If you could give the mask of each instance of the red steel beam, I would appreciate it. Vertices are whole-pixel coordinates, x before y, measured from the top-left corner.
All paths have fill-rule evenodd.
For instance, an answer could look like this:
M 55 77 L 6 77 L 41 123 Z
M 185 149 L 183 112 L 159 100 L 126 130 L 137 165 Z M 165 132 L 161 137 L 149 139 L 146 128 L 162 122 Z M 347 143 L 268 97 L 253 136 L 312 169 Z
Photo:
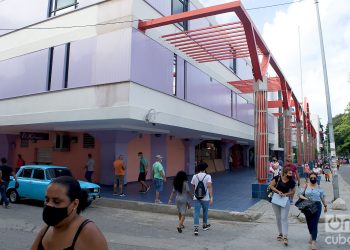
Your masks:
M 204 53 L 208 53 L 224 51 L 234 51 L 234 49 L 240 49 L 244 48 L 248 48 L 247 47 L 246 45 L 242 45 L 240 46 L 235 46 L 233 49 L 228 46 L 221 47 L 217 48 L 205 49 L 202 50 L 204 51 L 196 51 L 187 53 L 188 56 L 192 56 Z
M 231 32 L 227 32 L 227 31 L 238 30 L 244 30 L 243 26 L 235 26 L 233 27 L 221 29 L 217 29 L 209 31 L 204 32 L 200 32 L 191 34 L 186 34 L 182 36 L 179 36 L 166 39 L 166 41 L 170 42 L 175 41 L 179 41 L 187 39 L 196 39 L 204 37 L 205 35 L 209 35 L 209 37 L 217 35 L 220 35 L 231 34 Z
M 191 33 L 200 31 L 214 29 L 219 27 L 223 27 L 237 24 L 241 24 L 241 22 L 239 21 L 235 22 L 232 22 L 224 24 L 214 25 L 216 26 L 211 26 L 200 28 L 195 29 L 187 31 L 183 31 L 175 33 L 165 35 L 161 36 L 161 38 L 165 38 L 174 36 L 181 35 L 185 33 L 187 34 L 191 34 Z
M 246 41 L 246 39 L 245 37 L 241 38 L 236 38 L 238 37 L 242 37 L 243 35 L 244 34 L 237 36 L 233 35 L 222 37 L 214 37 L 210 39 L 206 39 L 205 42 L 217 41 L 227 41 L 229 38 L 231 42 L 232 40 L 232 43 L 242 41 Z M 196 42 L 193 40 L 189 40 L 189 42 L 178 44 L 173 44 L 176 46 L 180 48 L 184 47 L 182 46 L 197 44 L 199 42 L 204 45 L 209 44 L 207 43 L 203 43 L 203 41 L 200 41 Z
M 205 53 L 197 55 L 190 56 L 194 59 L 202 58 L 205 57 L 203 58 L 210 56 L 217 56 L 234 55 L 232 56 L 243 54 L 245 54 L 250 51 L 247 49 L 245 50 L 239 50 L 235 52 L 230 51 L 226 51 L 225 53 L 225 51 L 217 52 Z
M 281 100 L 277 100 L 275 101 L 268 101 L 268 108 L 281 108 L 283 105 L 283 101 Z
M 195 51 L 205 48 L 217 48 L 223 46 L 236 46 L 243 45 L 247 46 L 246 41 L 237 42 L 232 40 L 226 40 L 218 43 L 214 42 L 208 43 L 201 43 L 201 47 L 198 47 L 198 45 L 194 45 L 183 48 L 180 49 L 184 52 Z
M 201 18 L 235 11 L 241 7 L 240 1 L 237 1 L 218 5 L 199 9 L 189 11 L 169 16 L 167 16 L 147 21 L 140 20 L 138 26 L 139 30 L 144 31 L 148 29 L 154 28 L 177 23 L 185 21 L 197 19 Z

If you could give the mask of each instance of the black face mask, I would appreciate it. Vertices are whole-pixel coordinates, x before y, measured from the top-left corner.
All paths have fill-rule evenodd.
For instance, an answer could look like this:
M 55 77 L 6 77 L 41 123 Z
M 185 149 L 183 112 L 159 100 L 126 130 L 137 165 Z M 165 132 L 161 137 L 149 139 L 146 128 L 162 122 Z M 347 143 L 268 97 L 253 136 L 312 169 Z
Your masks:
M 43 216 L 42 214 L 43 220 L 48 226 L 55 226 L 63 220 L 69 216 L 68 213 L 68 207 L 60 208 L 58 208 L 50 206 L 45 205 L 43 211 Z
M 318 181 L 315 179 L 310 179 L 310 181 L 313 185 L 314 184 Z
M 291 176 L 287 176 L 288 179 L 291 180 L 294 178 Z

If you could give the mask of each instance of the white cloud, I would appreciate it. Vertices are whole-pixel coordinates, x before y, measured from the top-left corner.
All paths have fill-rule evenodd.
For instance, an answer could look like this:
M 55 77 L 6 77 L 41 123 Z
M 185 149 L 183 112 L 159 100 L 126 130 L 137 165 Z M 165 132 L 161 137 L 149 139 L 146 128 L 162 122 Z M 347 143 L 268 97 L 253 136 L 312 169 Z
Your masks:
M 265 11 L 250 12 L 249 14 L 253 16 L 253 20 L 261 20 L 265 17 L 262 35 L 267 45 L 273 54 L 299 100 L 301 102 L 299 59 L 298 26 L 300 26 L 300 30 L 302 61 L 303 85 L 303 94 L 307 97 L 310 104 L 310 111 L 314 114 L 319 114 L 322 119 L 323 124 L 327 123 L 326 100 L 324 86 L 321 54 L 317 24 L 316 11 L 314 1 L 307 0 L 300 3 L 292 4 L 282 9 L 278 7 L 272 16 L 266 15 Z M 350 26 L 350 7 L 349 0 L 320 0 L 319 3 L 323 34 L 326 57 L 333 116 L 343 112 L 347 104 L 350 100 Z M 244 3 L 246 7 L 254 7 L 266 4 L 259 1 L 245 0 Z M 206 6 L 228 2 L 228 0 L 201 0 Z M 272 8 L 268 8 L 270 13 Z M 256 24 L 258 27 L 262 24 Z
M 327 123 L 326 100 L 324 86 L 321 54 L 317 24 L 315 4 L 311 1 L 306 1 L 299 4 L 292 5 L 284 12 L 277 12 L 272 23 L 265 23 L 263 31 L 263 36 L 266 42 L 286 76 L 298 98 L 301 100 L 300 87 L 299 53 L 298 42 L 298 25 L 300 28 L 303 80 L 303 91 L 310 104 L 310 111 L 320 115 L 323 124 Z M 348 101 L 350 101 L 350 84 L 348 81 L 348 76 L 350 72 L 350 15 L 350 6 L 348 0 L 322 0 L 319 5 L 320 11 L 326 57 L 333 116 L 343 112 Z

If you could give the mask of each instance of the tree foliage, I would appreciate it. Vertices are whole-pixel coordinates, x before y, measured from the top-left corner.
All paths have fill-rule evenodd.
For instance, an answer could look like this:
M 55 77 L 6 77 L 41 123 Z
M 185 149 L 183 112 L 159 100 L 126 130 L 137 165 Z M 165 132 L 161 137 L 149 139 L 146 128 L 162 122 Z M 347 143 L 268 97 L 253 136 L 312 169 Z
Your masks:
M 344 113 L 336 116 L 333 118 L 334 132 L 335 141 L 337 154 L 338 156 L 349 155 L 350 153 L 350 103 L 349 101 L 346 108 Z

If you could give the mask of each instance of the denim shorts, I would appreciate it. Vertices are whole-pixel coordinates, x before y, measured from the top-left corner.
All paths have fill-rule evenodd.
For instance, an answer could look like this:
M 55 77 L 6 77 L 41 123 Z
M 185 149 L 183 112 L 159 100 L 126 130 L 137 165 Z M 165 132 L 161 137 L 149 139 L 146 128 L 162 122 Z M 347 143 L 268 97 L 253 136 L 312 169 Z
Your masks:
M 157 192 L 161 192 L 163 189 L 163 180 L 161 179 L 155 178 L 154 180 L 155 188 Z

